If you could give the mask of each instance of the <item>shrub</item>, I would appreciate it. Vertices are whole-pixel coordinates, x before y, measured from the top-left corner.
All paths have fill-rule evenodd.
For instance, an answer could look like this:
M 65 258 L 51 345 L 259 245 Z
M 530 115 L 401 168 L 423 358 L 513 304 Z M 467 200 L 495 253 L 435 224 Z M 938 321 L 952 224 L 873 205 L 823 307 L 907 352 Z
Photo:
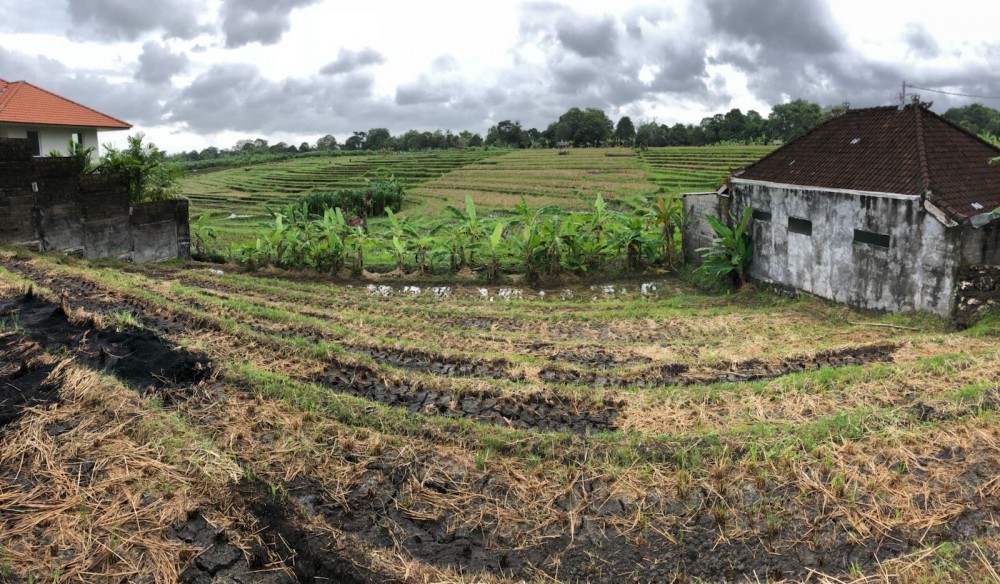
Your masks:
M 330 191 L 315 191 L 299 199 L 298 203 L 305 203 L 310 214 L 322 215 L 325 209 L 340 208 L 347 217 L 358 217 L 365 219 L 370 216 L 383 214 L 386 208 L 398 213 L 402 206 L 404 185 L 393 177 L 371 180 L 366 180 L 365 186 L 357 188 L 341 189 Z

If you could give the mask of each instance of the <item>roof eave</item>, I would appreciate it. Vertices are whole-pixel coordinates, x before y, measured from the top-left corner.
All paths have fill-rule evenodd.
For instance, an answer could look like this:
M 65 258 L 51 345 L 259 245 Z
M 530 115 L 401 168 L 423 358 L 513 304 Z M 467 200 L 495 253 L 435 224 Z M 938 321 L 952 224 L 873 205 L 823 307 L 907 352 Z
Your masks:
M 0 119 L 0 124 L 8 125 L 29 126 L 40 126 L 56 128 L 88 128 L 95 129 L 99 131 L 108 131 L 127 130 L 133 127 L 131 124 L 124 123 L 120 126 L 114 126 L 108 125 L 104 126 L 100 126 L 89 124 L 46 123 L 42 122 L 11 121 Z
M 740 178 L 735 176 L 731 178 L 731 182 L 735 184 L 742 184 L 766 186 L 775 188 L 794 189 L 813 191 L 830 192 L 853 195 L 870 196 L 893 199 L 906 200 L 917 200 L 921 198 L 920 195 L 900 193 L 893 193 L 872 191 L 868 191 L 853 189 L 846 189 L 789 183 L 782 183 L 753 179 Z

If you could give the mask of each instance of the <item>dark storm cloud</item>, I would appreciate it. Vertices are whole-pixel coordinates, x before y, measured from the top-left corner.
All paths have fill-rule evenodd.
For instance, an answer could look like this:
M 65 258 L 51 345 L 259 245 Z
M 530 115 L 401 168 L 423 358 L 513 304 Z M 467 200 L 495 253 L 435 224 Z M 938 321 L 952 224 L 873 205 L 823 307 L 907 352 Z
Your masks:
M 183 53 L 174 53 L 166 45 L 152 41 L 144 43 L 142 52 L 139 57 L 139 68 L 136 74 L 136 79 L 149 84 L 158 85 L 169 83 L 173 76 L 184 71 L 188 65 L 188 57 Z
M 834 25 L 828 6 L 824 0 L 707 0 L 704 5 L 707 10 L 713 28 L 723 33 L 740 38 L 749 44 L 767 45 L 775 48 L 817 55 L 840 51 L 844 47 L 843 34 Z
M 935 39 L 924 26 L 912 23 L 907 25 L 904 35 L 904 39 L 909 46 L 911 52 L 920 57 L 929 58 L 937 57 L 940 53 L 940 47 Z
M 899 66 L 874 61 L 847 45 L 844 40 L 846 33 L 839 28 L 824 0 L 746 0 L 739 2 L 709 0 L 705 5 L 709 25 L 718 35 L 719 41 L 709 62 L 718 65 L 728 65 L 746 74 L 748 89 L 759 99 L 771 104 L 799 98 L 827 105 L 848 101 L 855 105 L 877 105 L 891 101 L 892 85 L 900 78 Z
M 571 107 L 597 107 L 614 112 L 636 106 L 641 102 L 655 102 L 667 99 L 697 100 L 714 103 L 720 99 L 712 95 L 706 66 L 707 36 L 703 23 L 680 22 L 673 11 L 664 7 L 644 6 L 627 11 L 621 17 L 582 14 L 569 6 L 552 3 L 535 3 L 522 6 L 518 46 L 544 53 L 544 64 L 517 58 L 517 47 L 514 62 L 521 75 L 509 75 L 501 83 L 505 90 L 504 103 L 491 105 L 493 111 L 513 110 L 518 106 L 525 107 L 519 115 L 526 124 L 544 126 Z M 642 75 L 646 70 L 651 78 Z
M 442 129 L 482 131 L 488 120 L 488 92 L 433 77 L 421 77 L 414 84 L 400 86 L 395 98 L 374 94 L 374 76 L 364 71 L 354 71 L 332 76 L 275 80 L 265 78 L 254 65 L 216 65 L 197 77 L 171 101 L 170 120 L 193 132 L 207 134 L 228 130 L 247 134 L 268 135 L 345 133 L 377 127 L 388 127 L 395 135 L 410 129 L 427 130 Z
M 165 36 L 186 39 L 190 39 L 207 29 L 198 22 L 198 15 L 203 9 L 201 5 L 191 0 L 159 0 L 155 2 L 138 2 L 134 0 L 67 0 L 68 12 L 73 25 L 69 32 L 70 37 L 81 39 L 120 40 L 133 41 L 150 32 L 161 31 Z
M 454 91 L 449 88 L 442 85 L 429 84 L 425 79 L 415 83 L 402 85 L 397 88 L 395 96 L 395 103 L 402 106 L 421 104 L 446 103 L 451 100 Z
M 619 38 L 616 19 L 609 16 L 593 19 L 580 18 L 576 15 L 562 19 L 556 26 L 556 36 L 562 45 L 582 57 L 611 57 L 617 54 L 618 42 Z
M 276 44 L 291 26 L 290 13 L 295 9 L 314 4 L 319 0 L 223 0 L 221 11 L 221 25 L 226 47 L 235 48 L 255 42 L 265 45 Z
M 320 69 L 320 73 L 326 75 L 336 75 L 350 72 L 367 67 L 385 63 L 385 57 L 380 53 L 370 48 L 366 47 L 356 51 L 344 48 L 339 49 L 337 58 Z

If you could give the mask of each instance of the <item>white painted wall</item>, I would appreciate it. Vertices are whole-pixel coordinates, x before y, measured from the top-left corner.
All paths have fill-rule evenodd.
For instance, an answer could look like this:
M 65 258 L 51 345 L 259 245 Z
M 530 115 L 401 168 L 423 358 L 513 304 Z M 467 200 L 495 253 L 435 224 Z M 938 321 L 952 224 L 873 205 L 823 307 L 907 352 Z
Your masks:
M 27 131 L 35 131 L 39 132 L 40 155 L 44 156 L 54 149 L 68 155 L 68 141 L 71 135 L 78 132 L 83 134 L 83 142 L 85 147 L 95 147 L 92 157 L 95 162 L 100 157 L 100 144 L 97 130 L 93 128 L 81 128 L 54 126 L 6 125 L 0 123 L 0 137 L 27 139 Z

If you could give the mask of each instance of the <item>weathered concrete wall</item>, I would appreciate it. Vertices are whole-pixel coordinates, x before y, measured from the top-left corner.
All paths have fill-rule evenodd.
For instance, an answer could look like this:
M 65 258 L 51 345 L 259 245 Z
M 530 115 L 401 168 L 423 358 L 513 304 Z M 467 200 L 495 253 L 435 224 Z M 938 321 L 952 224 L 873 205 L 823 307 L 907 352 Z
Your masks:
M 0 138 L 0 244 L 24 245 L 38 250 L 74 253 L 90 258 L 116 257 L 140 262 L 189 257 L 190 238 L 188 222 L 188 204 L 186 200 L 170 201 L 131 206 L 127 178 L 119 175 L 94 175 L 80 176 L 74 160 L 67 158 L 32 158 L 27 141 Z
M 962 257 L 964 262 L 968 264 L 1000 264 L 1000 223 L 995 219 L 992 223 L 980 229 L 974 229 L 970 227 L 963 227 L 962 248 Z
M 80 189 L 81 205 L 84 211 L 84 247 L 85 255 L 88 259 L 101 258 L 132 258 L 133 238 L 131 219 L 129 212 L 130 200 L 127 177 L 117 175 L 88 175 L 80 177 Z
M 945 316 L 950 313 L 956 271 L 962 260 L 962 230 L 948 229 L 922 208 L 922 202 L 916 197 L 895 197 L 846 192 L 823 192 L 734 181 L 732 186 L 733 208 L 738 212 L 749 204 L 756 210 L 770 213 L 770 220 L 755 219 L 753 223 L 754 255 L 749 274 L 755 279 L 791 287 L 856 307 L 888 311 L 927 310 Z M 856 229 L 889 236 L 889 248 L 854 241 Z M 811 235 L 789 231 L 789 217 L 811 221 Z
M 685 215 L 690 218 L 682 238 L 685 259 L 690 262 L 700 262 L 704 258 L 696 250 L 710 246 L 716 234 L 705 218 L 706 213 L 717 218 L 726 217 L 728 213 L 729 200 L 728 196 L 721 196 L 714 192 L 701 192 L 682 194 L 682 204 Z
M 987 310 L 994 311 L 1000 307 L 1000 265 L 974 265 L 961 269 L 958 275 L 954 318 L 956 326 L 960 328 L 966 328 L 976 323 Z
M 170 257 L 176 258 L 178 247 L 178 234 L 174 201 L 161 201 L 137 204 L 132 207 L 131 221 L 133 240 L 133 261 L 140 263 Z

